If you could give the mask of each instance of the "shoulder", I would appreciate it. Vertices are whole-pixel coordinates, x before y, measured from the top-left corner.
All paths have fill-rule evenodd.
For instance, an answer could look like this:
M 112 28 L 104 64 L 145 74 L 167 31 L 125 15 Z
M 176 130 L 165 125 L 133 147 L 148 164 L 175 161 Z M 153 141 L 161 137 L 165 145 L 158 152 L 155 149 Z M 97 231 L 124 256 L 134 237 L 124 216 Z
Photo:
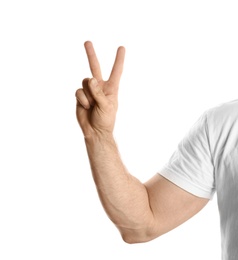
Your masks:
M 231 150 L 234 149 L 234 144 L 238 143 L 238 100 L 234 100 L 229 102 L 223 103 L 206 111 L 206 127 L 211 153 L 215 164 L 220 163 L 220 159 L 223 158 L 222 156 L 230 153 Z
M 238 99 L 222 103 L 214 107 L 210 108 L 205 112 L 208 122 L 208 123 L 212 123 L 218 125 L 216 126 L 221 125 L 228 122 L 229 121 L 231 122 L 238 121 Z

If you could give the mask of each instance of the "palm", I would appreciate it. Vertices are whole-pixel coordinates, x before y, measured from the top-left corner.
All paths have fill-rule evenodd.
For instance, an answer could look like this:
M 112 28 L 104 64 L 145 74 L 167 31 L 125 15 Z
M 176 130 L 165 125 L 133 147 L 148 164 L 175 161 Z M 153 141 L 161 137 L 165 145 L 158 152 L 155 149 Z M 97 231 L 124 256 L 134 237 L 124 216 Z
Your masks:
M 77 118 L 80 125 L 83 131 L 85 136 L 90 134 L 94 131 L 107 131 L 112 132 L 115 123 L 115 119 L 118 103 L 118 89 L 123 67 L 125 53 L 125 49 L 122 47 L 118 48 L 116 58 L 112 70 L 111 74 L 108 80 L 106 81 L 103 80 L 99 63 L 96 56 L 93 46 L 91 42 L 86 42 L 85 47 L 92 75 L 97 81 L 99 87 L 103 93 L 103 102 L 97 102 L 92 96 L 89 89 L 89 79 L 84 79 L 83 84 L 83 89 L 84 93 L 88 100 L 91 105 L 87 110 L 78 100 L 77 105 Z

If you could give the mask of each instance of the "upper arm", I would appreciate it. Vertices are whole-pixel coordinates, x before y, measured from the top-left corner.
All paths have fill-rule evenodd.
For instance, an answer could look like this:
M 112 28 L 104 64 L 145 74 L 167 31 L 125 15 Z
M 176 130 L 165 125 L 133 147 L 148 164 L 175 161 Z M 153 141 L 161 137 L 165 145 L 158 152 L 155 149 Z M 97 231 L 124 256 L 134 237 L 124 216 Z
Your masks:
M 150 206 L 151 210 L 153 214 L 153 221 L 150 232 L 151 234 L 151 239 L 155 238 L 175 228 L 189 219 L 197 213 L 208 203 L 209 199 L 198 197 L 186 191 L 168 180 L 160 175 L 157 174 L 144 184 L 147 190 Z

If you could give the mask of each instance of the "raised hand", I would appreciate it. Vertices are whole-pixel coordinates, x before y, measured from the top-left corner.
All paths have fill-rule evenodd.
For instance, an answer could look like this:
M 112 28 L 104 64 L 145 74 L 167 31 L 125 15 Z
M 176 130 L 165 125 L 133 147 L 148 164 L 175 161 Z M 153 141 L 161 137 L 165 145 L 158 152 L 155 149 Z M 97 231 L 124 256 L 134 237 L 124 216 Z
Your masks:
M 85 78 L 82 83 L 82 88 L 78 89 L 75 94 L 77 99 L 76 112 L 78 122 L 82 130 L 85 137 L 89 137 L 93 135 L 105 135 L 112 134 L 114 129 L 116 114 L 118 106 L 118 91 L 120 80 L 122 74 L 125 55 L 125 47 L 120 47 L 118 48 L 115 60 L 109 79 L 106 81 L 103 80 L 99 63 L 96 54 L 94 50 L 93 45 L 89 40 L 84 44 L 88 59 L 90 68 L 93 78 Z

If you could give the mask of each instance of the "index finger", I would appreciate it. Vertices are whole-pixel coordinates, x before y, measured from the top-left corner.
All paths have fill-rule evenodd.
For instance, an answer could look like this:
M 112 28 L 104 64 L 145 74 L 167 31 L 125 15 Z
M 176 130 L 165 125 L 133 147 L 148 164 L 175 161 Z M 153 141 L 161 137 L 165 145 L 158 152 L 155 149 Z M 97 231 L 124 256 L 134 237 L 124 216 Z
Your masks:
M 125 48 L 122 46 L 118 48 L 114 64 L 110 75 L 109 80 L 110 82 L 116 85 L 118 85 L 123 71 L 123 68 L 125 56 Z
M 85 47 L 86 52 L 88 59 L 91 72 L 93 77 L 97 79 L 98 81 L 102 80 L 102 76 L 99 62 L 98 61 L 94 48 L 92 42 L 88 41 L 86 41 L 84 45 Z

